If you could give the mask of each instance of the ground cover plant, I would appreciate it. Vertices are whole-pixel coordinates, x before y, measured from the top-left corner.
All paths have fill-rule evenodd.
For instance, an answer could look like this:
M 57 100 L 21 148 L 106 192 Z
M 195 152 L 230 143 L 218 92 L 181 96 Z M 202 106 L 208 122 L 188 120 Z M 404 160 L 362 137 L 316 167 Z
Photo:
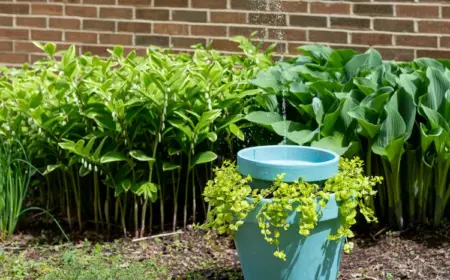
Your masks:
M 340 172 L 325 182 L 323 188 L 316 184 L 298 181 L 291 184 L 282 182 L 285 174 L 280 174 L 269 188 L 260 191 L 251 188 L 249 184 L 252 180 L 250 175 L 245 177 L 238 173 L 236 167 L 233 163 L 227 162 L 220 168 L 215 169 L 215 178 L 209 181 L 204 192 L 205 199 L 211 206 L 205 228 L 216 230 L 220 234 L 234 234 L 244 222 L 249 212 L 255 209 L 260 209 L 257 215 L 258 225 L 266 241 L 274 246 L 274 256 L 286 261 L 286 253 L 279 248 L 279 238 L 291 226 L 287 220 L 293 211 L 299 212 L 298 233 L 303 236 L 309 236 L 314 230 L 318 223 L 319 219 L 331 196 L 334 195 L 339 206 L 340 228 L 327 238 L 334 241 L 347 240 L 343 250 L 349 254 L 354 244 L 347 239 L 355 237 L 351 229 L 356 222 L 356 216 L 359 209 L 369 223 L 377 220 L 369 204 L 376 192 L 373 188 L 382 181 L 382 177 L 365 177 L 362 161 L 358 158 L 352 160 L 342 159 L 339 166 Z M 271 199 L 265 202 L 267 198 Z
M 399 63 L 392 61 L 383 61 L 379 53 L 372 49 L 362 54 L 349 50 L 333 50 L 323 46 L 305 46 L 298 48 L 303 55 L 279 63 L 266 71 L 261 72 L 251 83 L 264 90 L 265 99 L 272 101 L 246 115 L 246 119 L 272 134 L 259 142 L 279 143 L 285 139 L 288 144 L 309 145 L 333 150 L 346 157 L 361 156 L 365 161 L 367 175 L 380 175 L 386 180 L 378 189 L 378 198 L 371 206 L 377 210 L 377 217 L 399 229 L 418 223 L 432 223 L 437 227 L 449 217 L 450 182 L 448 176 L 450 165 L 449 149 L 450 117 L 450 78 L 449 61 L 421 58 L 411 62 Z M 286 102 L 285 107 L 286 117 L 283 116 L 280 104 L 283 97 Z
M 145 56 L 139 56 L 133 51 L 128 54 L 118 45 L 111 51 L 111 57 L 104 59 L 89 54 L 77 55 L 75 47 L 57 52 L 55 44 L 38 45 L 49 56 L 31 66 L 25 65 L 20 69 L 2 67 L 0 82 L 0 138 L 7 150 L 13 148 L 8 142 L 15 140 L 23 146 L 31 161 L 44 175 L 33 184 L 33 196 L 40 198 L 40 204 L 53 213 L 62 213 L 70 229 L 82 230 L 89 225 L 108 235 L 120 229 L 126 236 L 129 231 L 136 237 L 147 235 L 155 226 L 158 230 L 175 229 L 181 220 L 184 227 L 190 222 L 197 222 L 199 213 L 206 213 L 207 206 L 201 198 L 201 191 L 211 174 L 211 163 L 220 155 L 232 155 L 235 139 L 245 139 L 240 126 L 251 97 L 261 92 L 247 82 L 259 71 L 272 65 L 271 53 L 273 46 L 262 52 L 261 45 L 253 45 L 248 38 L 235 37 L 245 55 L 223 55 L 207 47 L 197 46 L 193 54 L 176 54 L 150 47 Z

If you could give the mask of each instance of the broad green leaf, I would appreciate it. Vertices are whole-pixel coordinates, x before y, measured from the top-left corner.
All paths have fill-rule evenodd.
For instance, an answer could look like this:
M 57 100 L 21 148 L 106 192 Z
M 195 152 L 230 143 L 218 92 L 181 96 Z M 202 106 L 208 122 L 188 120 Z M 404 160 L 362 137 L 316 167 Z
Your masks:
M 209 151 L 205 152 L 202 152 L 196 155 L 195 156 L 192 160 L 190 167 L 191 170 L 194 166 L 206 163 L 211 162 L 217 159 L 217 155 L 213 152 Z
M 46 168 L 45 173 L 44 171 L 43 175 L 47 175 L 51 173 L 56 170 L 60 169 L 64 169 L 65 167 L 65 165 L 61 164 L 58 164 L 54 165 L 48 165 Z
M 304 130 L 298 131 L 289 132 L 287 135 L 287 139 L 299 145 L 303 145 L 310 142 L 310 141 L 314 139 L 314 137 L 318 134 L 318 130 L 310 131 L 312 130 L 305 129 Z
M 333 50 L 329 48 L 322 45 L 307 45 L 299 47 L 296 49 L 301 52 L 303 54 L 310 57 L 319 64 L 324 63 L 328 61 Z
M 362 135 L 370 137 L 372 139 L 379 133 L 381 126 L 380 124 L 377 124 L 378 114 L 375 110 L 365 107 L 359 107 L 359 106 L 354 108 L 350 111 L 348 113 L 351 117 L 357 120 L 360 125 L 362 129 Z
M 382 65 L 382 58 L 380 54 L 375 50 L 373 49 L 369 49 L 366 53 L 353 56 L 351 60 L 346 64 L 344 68 L 346 75 L 347 80 L 349 80 L 357 73 L 363 70 L 369 69 L 378 66 Z
M 117 152 L 111 151 L 113 152 L 108 152 L 104 155 L 101 157 L 100 162 L 103 163 L 109 163 L 113 162 L 126 161 L 127 159 L 123 153 Z
M 349 147 L 349 146 L 345 147 L 343 144 L 343 139 L 344 139 L 343 135 L 339 134 L 335 134 L 335 135 L 327 137 L 325 137 L 317 141 L 313 141 L 311 144 L 312 147 L 315 147 L 330 150 L 338 154 L 338 155 L 342 155 L 345 154 Z
M 138 188 L 135 193 L 136 195 L 144 197 L 144 199 L 151 200 L 149 201 L 155 202 L 157 199 L 157 191 L 158 193 L 159 186 L 153 183 L 149 182 L 143 182 L 138 185 Z
M 230 128 L 230 132 L 234 135 L 239 139 L 242 141 L 246 140 L 245 139 L 244 133 L 241 130 L 237 125 L 233 124 L 232 124 L 228 127 Z
M 129 152 L 130 156 L 139 161 L 148 162 L 155 162 L 156 160 L 152 157 L 148 156 L 147 154 L 140 150 L 134 150 Z
M 181 168 L 181 166 L 170 162 L 163 162 L 163 171 L 171 171 L 176 170 Z
M 221 110 L 219 109 L 215 109 L 217 110 L 208 111 L 203 113 L 200 119 L 195 128 L 196 131 L 199 131 L 205 127 L 206 127 L 211 124 L 221 115 Z
M 312 105 L 315 116 L 316 121 L 321 127 L 322 123 L 324 115 L 324 110 L 322 102 L 319 98 L 315 97 L 314 99 L 313 97 Z
M 249 121 L 257 124 L 269 126 L 273 123 L 278 122 L 283 120 L 283 117 L 277 113 L 271 112 L 256 111 L 249 114 L 244 118 Z
M 429 80 L 428 95 L 426 106 L 432 109 L 437 110 L 439 109 L 441 105 L 445 98 L 445 94 L 450 87 L 450 80 L 445 77 L 443 73 L 437 69 L 433 68 L 428 68 L 426 72 L 427 77 Z

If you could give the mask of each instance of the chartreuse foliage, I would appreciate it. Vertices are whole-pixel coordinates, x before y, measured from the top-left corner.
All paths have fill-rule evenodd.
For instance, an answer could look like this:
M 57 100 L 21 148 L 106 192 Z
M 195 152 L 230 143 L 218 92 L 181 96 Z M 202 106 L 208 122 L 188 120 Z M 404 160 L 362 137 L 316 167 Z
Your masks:
M 263 190 L 253 189 L 247 184 L 252 181 L 250 176 L 244 177 L 238 173 L 234 164 L 230 162 L 225 162 L 222 167 L 214 170 L 215 178 L 209 181 L 203 193 L 205 199 L 211 206 L 205 226 L 207 228 L 216 230 L 221 234 L 225 233 L 234 234 L 243 223 L 249 212 L 262 203 L 262 205 L 257 215 L 259 228 L 266 241 L 276 247 L 274 256 L 285 260 L 285 254 L 278 246 L 280 237 L 291 225 L 287 221 L 288 216 L 294 211 L 299 212 L 298 231 L 301 236 L 308 236 L 318 223 L 322 211 L 326 206 L 331 194 L 334 194 L 339 206 L 341 225 L 337 232 L 329 236 L 329 240 L 340 240 L 353 237 L 352 227 L 356 222 L 357 210 L 363 215 L 369 223 L 378 221 L 369 205 L 376 192 L 373 188 L 377 184 L 382 182 L 381 177 L 368 177 L 364 176 L 363 162 L 358 158 L 350 160 L 343 158 L 340 162 L 340 172 L 326 182 L 323 188 L 315 184 L 298 181 L 291 184 L 283 182 L 284 174 L 278 176 L 271 187 Z M 345 246 L 345 251 L 349 252 L 353 245 L 350 241 Z
M 30 66 L 25 65 L 20 69 L 2 67 L 0 82 L 0 142 L 9 143 L 15 138 L 29 151 L 30 161 L 46 176 L 36 186 L 46 207 L 65 215 L 68 223 L 72 228 L 76 222 L 81 230 L 92 219 L 98 231 L 110 233 L 113 225 L 120 225 L 125 235 L 131 226 L 136 236 L 152 230 L 154 211 L 160 216 L 160 230 L 168 223 L 165 212 L 172 214 L 173 229 L 177 226 L 178 202 L 183 201 L 184 227 L 191 218 L 195 223 L 199 191 L 211 174 L 210 167 L 218 153 L 228 154 L 235 138 L 244 139 L 240 123 L 253 96 L 262 91 L 246 83 L 260 71 L 272 65 L 271 53 L 273 46 L 264 52 L 245 38 L 236 36 L 235 40 L 247 55 L 223 55 L 206 47 L 196 46 L 193 55 L 177 54 L 150 47 L 145 55 L 139 56 L 133 51 L 127 55 L 119 45 L 110 50 L 111 56 L 105 59 L 88 54 L 78 55 L 73 46 L 63 51 L 56 51 L 56 46 L 50 43 L 44 46 L 37 44 L 49 57 Z M 205 212 L 207 204 L 201 203 Z
M 406 63 L 383 61 L 379 53 L 372 49 L 362 54 L 349 50 L 333 50 L 323 46 L 306 46 L 299 48 L 301 55 L 289 61 L 279 62 L 276 66 L 261 72 L 250 82 L 265 92 L 257 98 L 279 102 L 283 95 L 287 101 L 287 121 L 283 121 L 279 106 L 267 106 L 267 102 L 246 115 L 247 120 L 272 132 L 278 142 L 285 135 L 289 144 L 309 145 L 333 150 L 339 154 L 348 157 L 358 155 L 365 158 L 365 169 L 368 175 L 381 175 L 386 179 L 379 189 L 378 203 L 371 205 L 385 221 L 398 228 L 418 222 L 425 223 L 432 219 L 436 227 L 440 224 L 450 204 L 450 182 L 448 175 L 450 168 L 450 73 L 448 61 L 422 58 Z

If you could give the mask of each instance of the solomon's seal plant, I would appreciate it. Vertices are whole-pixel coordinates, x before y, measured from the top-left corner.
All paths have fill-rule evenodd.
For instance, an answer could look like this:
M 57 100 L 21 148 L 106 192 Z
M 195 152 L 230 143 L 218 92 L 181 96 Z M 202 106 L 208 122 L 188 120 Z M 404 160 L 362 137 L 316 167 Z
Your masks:
M 283 182 L 284 174 L 279 174 L 271 187 L 261 190 L 251 188 L 249 184 L 252 180 L 250 176 L 245 177 L 238 173 L 235 164 L 228 161 L 224 163 L 222 167 L 214 170 L 216 177 L 208 182 L 203 194 L 206 201 L 210 203 L 211 209 L 204 227 L 210 229 L 216 230 L 221 234 L 234 234 L 243 223 L 249 212 L 260 206 L 257 216 L 259 228 L 266 241 L 275 246 L 274 256 L 286 261 L 286 254 L 278 247 L 280 235 L 292 225 L 287 222 L 287 218 L 294 211 L 299 213 L 298 231 L 299 235 L 308 236 L 314 230 L 328 201 L 333 193 L 339 206 L 340 228 L 333 234 L 329 236 L 329 240 L 347 240 L 344 249 L 348 254 L 354 245 L 346 239 L 354 237 L 351 226 L 355 224 L 358 209 L 368 222 L 378 222 L 370 205 L 371 200 L 376 193 L 373 188 L 378 183 L 382 181 L 382 177 L 370 177 L 364 176 L 363 162 L 357 157 L 353 159 L 340 159 L 340 172 L 325 182 L 323 188 L 316 184 L 299 181 L 292 183 Z

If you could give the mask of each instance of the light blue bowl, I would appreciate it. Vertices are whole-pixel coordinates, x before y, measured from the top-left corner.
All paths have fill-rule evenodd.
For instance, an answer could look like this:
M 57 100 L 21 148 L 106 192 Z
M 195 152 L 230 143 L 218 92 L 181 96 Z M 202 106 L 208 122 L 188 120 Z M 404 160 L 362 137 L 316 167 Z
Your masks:
M 291 213 L 287 221 L 291 225 L 287 231 L 281 231 L 280 242 L 280 248 L 285 251 L 287 258 L 285 262 L 274 257 L 275 246 L 267 243 L 264 239 L 258 226 L 257 214 L 264 203 L 270 202 L 270 200 L 261 201 L 257 208 L 251 211 L 235 235 L 235 242 L 244 274 L 245 280 L 276 280 L 280 279 L 287 280 L 333 280 L 337 278 L 343 245 L 343 241 L 329 241 L 328 236 L 335 233 L 340 226 L 340 220 L 337 201 L 332 195 L 316 227 L 308 237 L 304 237 L 298 233 L 299 227 L 300 214 L 296 212 Z M 338 170 L 339 155 L 326 150 L 308 147 L 292 146 L 263 146 L 241 150 L 238 154 L 238 171 L 245 176 L 249 174 L 254 178 L 253 187 L 258 188 L 265 188 L 271 185 L 274 179 L 278 174 L 285 173 L 285 182 L 292 182 L 300 178 L 304 181 L 313 182 L 321 182 L 334 176 Z
M 269 187 L 278 174 L 285 173 L 284 182 L 293 182 L 300 179 L 305 182 L 321 182 L 334 176 L 338 170 L 339 157 L 336 153 L 322 149 L 309 147 L 297 146 L 279 145 L 277 146 L 264 146 L 248 148 L 239 151 L 237 155 L 237 166 L 238 172 L 245 176 L 251 175 L 253 179 L 252 187 L 260 189 Z

